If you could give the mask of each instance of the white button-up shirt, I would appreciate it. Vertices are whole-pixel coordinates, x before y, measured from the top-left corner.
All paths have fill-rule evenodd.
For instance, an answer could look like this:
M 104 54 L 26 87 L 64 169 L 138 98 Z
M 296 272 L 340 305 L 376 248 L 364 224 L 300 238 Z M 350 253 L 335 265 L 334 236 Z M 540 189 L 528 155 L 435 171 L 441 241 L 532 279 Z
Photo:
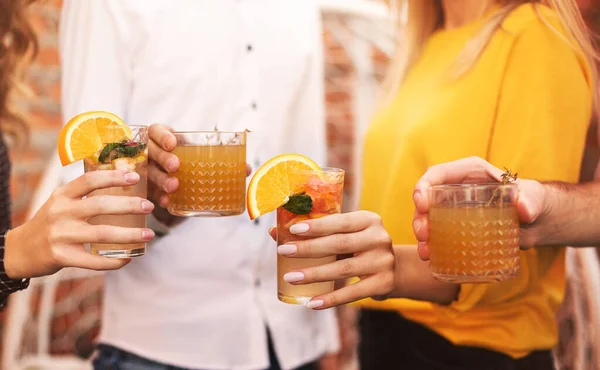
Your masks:
M 61 43 L 63 82 L 63 107 L 65 121 L 83 110 L 105 110 L 114 112 L 130 124 L 167 123 L 179 130 L 211 130 L 216 126 L 227 131 L 250 129 L 247 148 L 248 161 L 254 168 L 275 155 L 287 152 L 302 153 L 325 165 L 325 138 L 321 28 L 319 9 L 315 0 L 65 0 L 61 23 Z M 289 369 L 314 360 L 339 347 L 335 315 L 332 310 L 320 312 L 278 302 L 276 295 L 276 248 L 267 231 L 276 222 L 272 214 L 251 222 L 245 214 L 237 217 L 215 218 L 190 218 L 150 245 L 146 255 L 138 258 L 121 270 L 107 274 L 101 341 L 159 362 L 193 369 L 263 369 L 269 366 L 266 331 L 268 325 L 282 368 Z

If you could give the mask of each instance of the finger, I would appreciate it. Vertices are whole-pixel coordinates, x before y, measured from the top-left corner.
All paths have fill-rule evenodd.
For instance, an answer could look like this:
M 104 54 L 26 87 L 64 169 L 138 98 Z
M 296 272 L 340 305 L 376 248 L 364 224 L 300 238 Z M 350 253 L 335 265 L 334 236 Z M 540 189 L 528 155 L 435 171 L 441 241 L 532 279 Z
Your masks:
M 140 180 L 140 176 L 137 173 L 124 170 L 101 170 L 88 172 L 60 188 L 55 192 L 71 198 L 80 198 L 87 195 L 96 190 L 112 187 L 129 186 L 136 184 Z
M 160 196 L 159 203 L 160 207 L 165 208 L 168 206 L 169 201 L 169 197 L 167 194 L 163 194 Z
M 159 145 L 154 142 L 150 140 L 148 143 L 148 147 L 149 159 L 157 164 L 162 168 L 171 173 L 175 172 L 179 169 L 180 165 L 180 161 L 178 157 L 174 154 L 169 151 L 163 150 Z
M 319 282 L 325 282 L 346 279 L 352 277 L 368 275 L 381 271 L 393 268 L 394 256 L 386 250 L 377 249 L 349 258 L 322 265 L 289 272 L 283 275 L 283 279 L 287 282 L 293 285 L 301 285 Z
M 275 227 L 271 227 L 269 230 L 269 234 L 273 240 L 277 240 L 277 228 Z
M 293 241 L 278 246 L 278 254 L 288 257 L 299 258 L 319 258 L 334 255 L 352 254 L 379 247 L 391 246 L 391 240 L 388 234 L 382 229 L 369 228 L 358 233 L 344 233 L 329 235 L 322 237 Z
M 314 297 L 307 303 L 307 308 L 321 310 L 357 301 L 366 298 L 374 296 L 384 296 L 390 293 L 393 288 L 393 273 L 387 273 L 370 276 L 355 283 L 326 294 Z
M 170 152 L 174 150 L 177 144 L 177 140 L 173 133 L 173 128 L 167 125 L 161 124 L 154 124 L 150 126 L 148 135 L 150 140 L 157 144 L 158 147 L 165 151 Z
M 413 221 L 413 231 L 415 236 L 417 240 L 423 242 L 428 240 L 429 228 L 428 219 L 427 215 L 419 214 L 415 214 Z
M 545 197 L 546 195 L 546 190 L 542 184 L 536 181 L 530 180 L 517 180 L 519 184 L 519 194 L 517 200 L 517 207 L 520 222 L 527 224 L 532 223 L 538 219 L 542 214 L 544 210 L 546 201 Z
M 339 233 L 349 233 L 358 232 L 365 229 L 371 225 L 381 223 L 381 219 L 376 213 L 365 211 L 359 211 L 343 214 L 334 214 L 323 217 L 302 222 L 292 225 L 289 230 L 291 234 L 306 236 L 310 236 L 314 237 L 323 236 Z
M 456 184 L 466 182 L 475 182 L 500 181 L 503 171 L 493 166 L 481 158 L 475 157 L 470 157 L 455 161 L 436 165 L 429 168 L 417 183 L 414 192 L 414 202 L 417 209 L 422 213 L 426 213 L 428 209 L 428 190 L 430 186 L 449 184 Z
M 421 260 L 425 261 L 429 261 L 430 259 L 428 244 L 427 242 L 418 242 L 417 246 L 418 254 Z
M 109 258 L 91 254 L 79 247 L 69 247 L 58 251 L 60 255 L 59 259 L 64 267 L 73 267 L 99 271 L 114 270 L 121 268 L 131 262 L 131 258 Z
M 252 168 L 250 164 L 246 163 L 246 175 L 249 176 L 252 172 Z
M 170 176 L 165 172 L 157 167 L 155 163 L 151 162 L 148 168 L 148 180 L 152 182 L 157 188 L 168 194 L 176 191 L 179 186 L 179 182 L 177 178 Z
M 74 244 L 90 243 L 117 244 L 123 244 L 146 243 L 152 240 L 155 235 L 151 229 L 145 228 L 132 228 L 108 225 L 91 225 L 87 223 L 83 223 L 74 227 L 63 227 L 56 232 L 55 239 L 59 239 L 61 243 Z
M 74 216 L 78 218 L 85 219 L 100 215 L 124 215 L 128 214 L 137 215 L 149 214 L 154 209 L 154 205 L 149 201 L 145 199 L 137 197 L 131 197 L 107 195 L 98 195 L 96 196 L 88 197 L 80 201 L 74 202 L 75 205 L 71 211 Z

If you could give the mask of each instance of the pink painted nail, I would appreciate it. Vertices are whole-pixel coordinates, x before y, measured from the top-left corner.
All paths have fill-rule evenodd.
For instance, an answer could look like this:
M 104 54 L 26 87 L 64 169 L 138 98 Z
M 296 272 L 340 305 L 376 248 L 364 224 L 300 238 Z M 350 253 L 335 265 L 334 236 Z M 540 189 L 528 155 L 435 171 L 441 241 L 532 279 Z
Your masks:
M 285 281 L 290 283 L 302 281 L 304 278 L 304 274 L 301 272 L 291 272 L 284 274 L 284 276 L 283 277 Z
M 124 173 L 124 178 L 127 183 L 133 183 L 137 182 L 140 178 L 139 174 L 138 174 L 134 172 L 129 172 L 125 174 Z
M 322 300 L 313 300 L 309 302 L 308 302 L 306 306 L 307 308 L 312 309 L 320 307 L 324 304 L 324 301 Z
M 309 225 L 305 223 L 299 223 L 291 226 L 289 230 L 291 234 L 298 234 L 307 232 L 309 229 Z
M 153 239 L 155 235 L 153 231 L 149 229 L 142 231 L 142 239 L 146 241 L 149 241 Z
M 141 207 L 143 211 L 148 212 L 153 210 L 154 208 L 154 206 L 152 202 L 145 200 L 144 199 L 141 203 Z
M 279 246 L 278 246 L 277 250 L 278 254 L 285 256 L 293 255 L 296 254 L 297 250 L 297 247 L 294 245 L 288 244 L 284 244 Z

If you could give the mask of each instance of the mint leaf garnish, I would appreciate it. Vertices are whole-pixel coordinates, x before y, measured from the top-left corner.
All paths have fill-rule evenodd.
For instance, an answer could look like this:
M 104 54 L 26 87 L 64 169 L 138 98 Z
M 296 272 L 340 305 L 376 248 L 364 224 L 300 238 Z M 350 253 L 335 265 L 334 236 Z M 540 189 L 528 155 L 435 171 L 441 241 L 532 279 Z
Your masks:
M 304 194 L 295 195 L 291 196 L 289 200 L 286 204 L 282 206 L 285 210 L 295 214 L 302 215 L 307 214 L 311 212 L 313 203 L 312 198 L 308 195 Z
M 102 150 L 99 156 L 98 161 L 101 163 L 109 163 L 113 160 L 118 158 L 127 157 L 131 158 L 135 157 L 146 148 L 146 143 L 137 143 L 125 141 L 118 143 L 110 143 L 105 146 Z

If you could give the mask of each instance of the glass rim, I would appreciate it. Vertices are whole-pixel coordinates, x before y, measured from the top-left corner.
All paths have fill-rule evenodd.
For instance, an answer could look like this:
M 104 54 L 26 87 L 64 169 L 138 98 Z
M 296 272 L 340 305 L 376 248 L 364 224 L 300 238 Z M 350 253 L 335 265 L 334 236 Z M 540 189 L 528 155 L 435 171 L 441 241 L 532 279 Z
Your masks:
M 345 170 L 340 168 L 332 167 L 323 167 L 319 170 L 305 169 L 301 169 L 293 171 L 293 172 L 297 172 L 304 173 L 304 172 L 309 173 L 345 173 Z
M 126 124 L 125 126 L 129 128 L 138 129 L 149 129 L 149 126 L 145 125 L 132 125 Z M 119 128 L 124 127 L 123 125 L 115 124 L 110 124 L 105 126 L 105 127 L 112 128 Z
M 434 185 L 429 187 L 430 191 L 455 190 L 479 190 L 493 188 L 518 188 L 518 184 L 512 183 L 507 184 L 497 183 L 466 183 L 464 184 L 454 184 Z
M 248 133 L 247 131 L 223 131 L 205 130 L 201 130 L 199 131 L 172 131 L 171 133 L 175 135 L 196 134 L 244 134 L 244 135 Z

